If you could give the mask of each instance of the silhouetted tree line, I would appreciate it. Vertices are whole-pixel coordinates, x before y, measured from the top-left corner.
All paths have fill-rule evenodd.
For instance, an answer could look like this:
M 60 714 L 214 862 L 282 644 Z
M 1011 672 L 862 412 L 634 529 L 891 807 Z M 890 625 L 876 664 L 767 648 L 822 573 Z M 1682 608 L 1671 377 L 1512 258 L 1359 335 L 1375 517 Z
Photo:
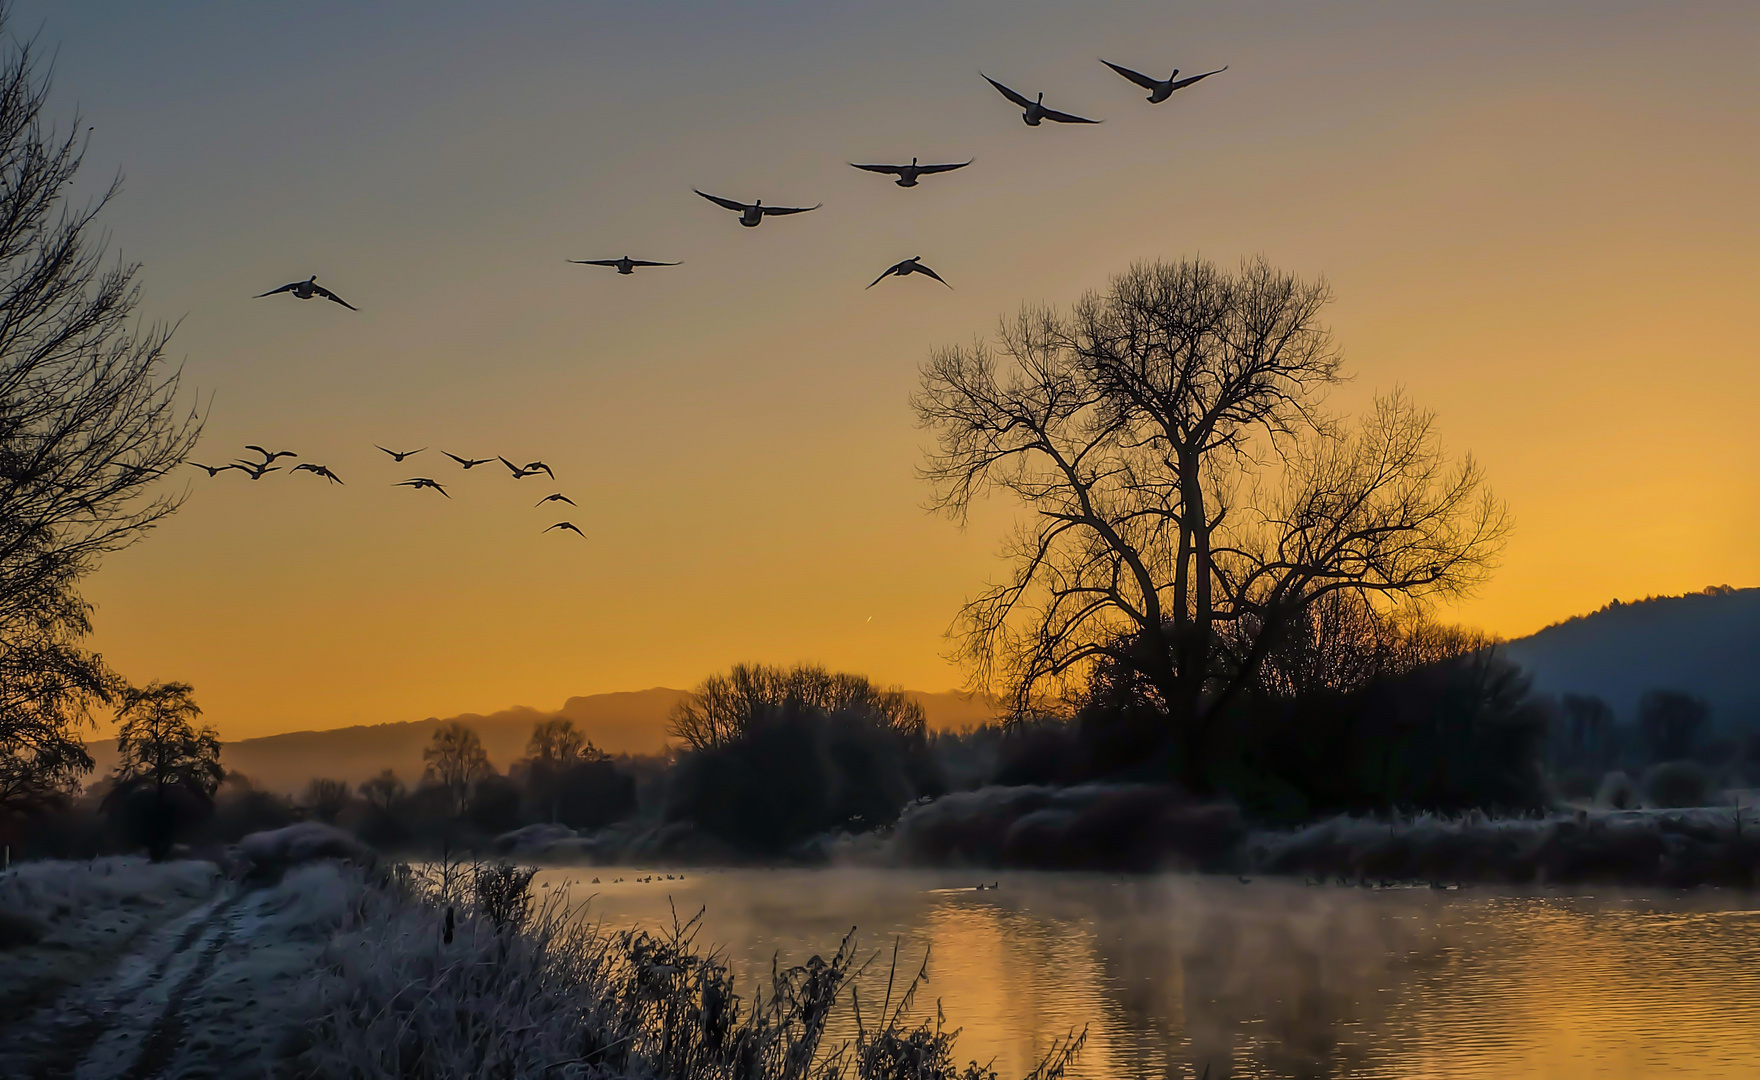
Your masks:
M 744 664 L 705 682 L 675 713 L 671 731 L 684 742 L 667 787 L 665 815 L 669 821 L 687 821 L 743 851 L 774 856 L 817 834 L 837 831 L 862 832 L 887 826 L 914 800 L 946 789 L 930 747 L 923 710 L 900 690 L 879 689 L 864 678 L 808 666 L 788 669 Z
M 1283 627 L 1256 678 L 1221 711 L 1205 738 L 1198 743 L 1168 738 L 1164 704 L 1134 666 L 1104 661 L 1093 666 L 1087 685 L 1060 710 L 1018 717 L 996 730 L 946 738 L 940 755 L 967 783 L 988 764 L 992 782 L 1004 784 L 1066 784 L 1117 781 L 1179 784 L 1202 768 L 1209 788 L 1263 821 L 1293 821 L 1323 813 L 1418 809 L 1531 809 L 1545 804 L 1546 791 L 1542 757 L 1550 718 L 1544 703 L 1530 695 L 1527 679 L 1485 638 L 1438 625 L 1408 612 L 1384 613 L 1349 593 L 1335 593 Z M 1198 765 L 1184 759 L 1191 752 L 1202 756 Z
M 1611 807 L 1701 805 L 1723 789 L 1760 786 L 1760 715 L 1718 718 L 1707 700 L 1677 689 L 1655 688 L 1641 695 L 1630 721 L 1622 722 L 1608 703 L 1593 695 L 1562 694 L 1546 750 L 1559 796 L 1578 801 L 1594 800 Z

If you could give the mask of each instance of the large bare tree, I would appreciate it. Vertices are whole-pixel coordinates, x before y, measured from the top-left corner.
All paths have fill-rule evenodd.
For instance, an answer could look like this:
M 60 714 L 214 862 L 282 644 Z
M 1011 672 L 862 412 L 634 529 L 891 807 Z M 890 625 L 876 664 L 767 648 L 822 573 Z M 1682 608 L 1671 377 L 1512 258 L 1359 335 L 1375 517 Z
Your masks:
M 177 508 L 182 495 L 155 484 L 187 455 L 199 433 L 199 419 L 178 406 L 178 372 L 166 363 L 167 326 L 138 326 L 138 265 L 107 261 L 96 218 L 119 189 L 114 181 L 83 205 L 69 202 L 69 192 L 84 159 L 86 134 L 77 118 L 63 132 L 43 116 L 50 84 L 28 43 L 5 46 L 0 59 L 0 788 L 0 802 L 16 805 L 65 787 L 92 768 L 77 734 L 93 705 L 113 700 L 116 683 L 96 657 L 78 647 L 90 624 L 75 585 L 104 555 L 127 545 Z M 6 40 L 7 12 L 0 6 L 0 41 Z
M 956 627 L 961 653 L 985 688 L 1004 690 L 1021 712 L 1079 683 L 1103 661 L 1152 686 L 1169 737 L 1181 743 L 1187 783 L 1203 788 L 1206 739 L 1224 705 L 1252 683 L 1286 629 L 1321 599 L 1342 591 L 1381 604 L 1461 593 L 1480 580 L 1501 548 L 1507 517 L 1471 458 L 1451 459 L 1441 449 L 1431 416 L 1397 393 L 1383 398 L 1356 424 L 1344 424 L 1323 409 L 1326 392 L 1342 379 L 1339 354 L 1321 318 L 1329 289 L 1251 259 L 1232 272 L 1202 261 L 1137 265 L 1065 312 L 1029 308 L 1001 326 L 997 342 L 938 349 L 925 364 L 914 407 L 937 441 L 924 469 L 936 508 L 963 522 L 974 502 L 995 493 L 1012 497 L 1032 513 L 1004 547 L 1009 574 L 965 603 Z

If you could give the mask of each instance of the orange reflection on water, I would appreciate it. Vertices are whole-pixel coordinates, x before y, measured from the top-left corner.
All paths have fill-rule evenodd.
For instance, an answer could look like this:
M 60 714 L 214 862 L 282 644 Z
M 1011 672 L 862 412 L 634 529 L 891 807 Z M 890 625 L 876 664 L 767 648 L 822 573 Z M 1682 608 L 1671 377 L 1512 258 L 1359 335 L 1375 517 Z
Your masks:
M 1710 1080 L 1760 1076 L 1760 910 L 1741 894 L 1548 896 L 1491 890 L 1365 889 L 1263 880 L 1051 874 L 984 875 L 1002 887 L 976 891 L 977 876 L 952 872 L 855 870 L 721 871 L 638 884 L 649 870 L 546 871 L 541 881 L 600 877 L 590 911 L 608 926 L 661 925 L 706 906 L 704 938 L 724 946 L 743 982 L 768 974 L 773 955 L 786 965 L 829 950 L 856 924 L 865 947 L 882 954 L 862 986 L 863 1002 L 882 996 L 892 942 L 912 974 L 928 949 L 930 979 L 918 1013 L 932 1018 L 937 998 L 960 1035 L 960 1057 L 991 1060 L 1003 1077 L 1024 1076 L 1062 1034 L 1088 1027 L 1089 1041 L 1073 1075 L 1081 1077 L 1195 1077 L 1208 1064 L 1212 1077 L 1286 1077 L 1599 1080 L 1663 1076 Z

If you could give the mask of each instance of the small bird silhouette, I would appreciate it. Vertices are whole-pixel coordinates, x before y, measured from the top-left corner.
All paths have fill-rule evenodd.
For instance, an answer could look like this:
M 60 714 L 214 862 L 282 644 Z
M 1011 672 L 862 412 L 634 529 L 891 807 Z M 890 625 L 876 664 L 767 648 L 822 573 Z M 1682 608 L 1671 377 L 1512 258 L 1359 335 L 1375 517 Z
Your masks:
M 292 471 L 308 471 L 318 476 L 325 478 L 336 485 L 344 483 L 334 473 L 325 466 L 309 463 L 302 463 L 294 467 Z
M 272 453 L 260 446 L 247 444 L 245 449 L 255 451 L 265 458 L 265 463 L 271 463 L 281 457 L 298 457 L 297 453 L 289 451 L 279 451 Z
M 329 290 L 315 283 L 315 273 L 307 281 L 290 283 L 257 296 L 256 299 L 287 292 L 302 300 L 308 300 L 318 296 L 331 300 L 351 310 L 359 310 Z
M 208 474 L 211 478 L 217 476 L 218 472 L 239 468 L 238 465 L 232 464 L 216 467 L 206 465 L 188 460 L 187 464 L 206 470 Z
M 565 260 L 573 264 L 599 266 L 614 267 L 620 275 L 632 275 L 636 267 L 654 267 L 677 266 L 681 262 L 664 262 L 637 260 L 626 255 L 618 259 L 598 260 Z
M 440 492 L 444 497 L 451 498 L 445 488 L 438 482 L 430 478 L 416 477 L 392 486 L 410 486 L 415 489 L 431 488 Z
M 462 465 L 464 469 L 468 470 L 478 465 L 486 464 L 496 460 L 495 458 L 485 459 L 470 459 L 451 454 L 452 453 L 443 451 L 443 454 L 458 463 Z
M 761 199 L 752 204 L 746 204 L 708 194 L 697 189 L 692 189 L 700 196 L 720 206 L 740 214 L 740 224 L 747 227 L 757 227 L 765 216 L 789 215 L 807 212 L 819 208 L 823 203 L 809 207 L 787 207 L 763 206 Z
M 260 480 L 268 471 L 280 471 L 278 466 L 271 465 L 267 462 L 257 463 L 245 462 L 241 460 L 232 467 L 246 472 L 252 481 Z
M 554 480 L 555 478 L 551 468 L 545 463 L 541 461 L 533 461 L 521 467 L 521 471 L 526 475 L 534 475 L 538 472 L 542 472 L 549 476 Z
M 850 163 L 854 168 L 877 173 L 897 175 L 896 185 L 907 188 L 917 186 L 920 176 L 952 171 L 969 166 L 975 158 L 963 163 L 924 165 L 919 165 L 917 157 L 913 157 L 909 165 L 860 164 Z
M 409 456 L 422 452 L 425 448 L 416 450 L 399 452 L 391 450 L 377 444 L 373 444 L 377 448 L 391 456 L 394 461 L 400 463 Z
M 1165 101 L 1176 91 L 1204 79 L 1227 70 L 1227 66 L 1181 80 L 1176 80 L 1180 70 L 1174 69 L 1167 80 L 1160 80 L 1102 59 L 1101 62 L 1120 75 L 1142 87 L 1152 92 L 1146 100 L 1152 103 L 1159 103 Z
M 540 500 L 535 506 L 541 506 L 549 502 L 565 502 L 572 506 L 578 505 L 571 499 L 560 493 L 556 493 L 547 496 Z
M 562 521 L 554 524 L 546 528 L 543 532 L 547 532 L 557 529 L 562 529 L 572 531 L 585 538 L 584 534 L 573 523 L 566 521 Z
M 887 276 L 897 276 L 904 277 L 914 273 L 920 273 L 934 279 L 951 288 L 938 274 L 920 262 L 920 256 L 915 256 L 900 262 L 890 267 L 872 282 L 867 288 L 871 289 Z
M 1073 124 L 1097 124 L 1103 122 L 1084 118 L 1050 109 L 1043 105 L 1043 92 L 1039 94 L 1037 100 L 1029 100 L 1022 95 L 987 76 L 982 76 L 1003 96 L 1024 110 L 1022 117 L 1027 126 L 1040 126 L 1042 120 L 1048 119 L 1058 123 Z

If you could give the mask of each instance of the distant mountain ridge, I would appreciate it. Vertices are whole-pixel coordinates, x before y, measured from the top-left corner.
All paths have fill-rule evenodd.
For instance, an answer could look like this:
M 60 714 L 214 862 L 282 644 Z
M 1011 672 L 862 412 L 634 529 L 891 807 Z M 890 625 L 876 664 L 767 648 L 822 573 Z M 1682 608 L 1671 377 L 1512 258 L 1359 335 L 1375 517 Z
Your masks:
M 1594 612 L 1555 624 L 1504 646 L 1507 655 L 1532 673 L 1538 692 L 1592 694 L 1608 701 L 1623 723 L 1634 719 L 1639 697 L 1648 689 L 1681 689 L 1710 701 L 1715 724 L 1760 723 L 1760 589 L 1714 586 L 1697 593 L 1627 602 L 1615 601 Z
M 1710 700 L 1717 724 L 1760 724 L 1760 589 L 1719 586 L 1695 594 L 1614 603 L 1505 644 L 1505 654 L 1531 672 L 1538 692 L 1595 694 L 1612 704 L 1622 722 L 1632 721 L 1640 694 L 1654 688 L 1682 689 Z M 357 783 L 391 767 L 408 783 L 419 779 L 423 769 L 421 753 L 438 725 L 455 719 L 476 728 L 493 763 L 502 770 L 522 755 L 534 723 L 557 716 L 571 718 L 597 745 L 611 753 L 654 753 L 665 748 L 667 716 L 688 691 L 657 686 L 646 690 L 571 697 L 556 711 L 518 706 L 493 713 L 280 734 L 225 743 L 224 763 L 267 791 L 296 792 L 315 776 L 331 777 Z M 995 716 L 992 703 L 954 692 L 909 694 L 924 706 L 932 730 L 949 730 L 981 723 Z M 88 744 L 98 765 L 93 777 L 106 775 L 115 764 L 114 739 Z
M 611 753 L 657 753 L 665 748 L 667 718 L 688 691 L 659 687 L 645 690 L 570 697 L 560 709 L 548 711 L 521 705 L 486 715 L 470 713 L 449 717 L 322 730 L 291 732 L 224 743 L 223 761 L 228 770 L 240 773 L 261 789 L 290 793 L 299 791 L 314 777 L 336 778 L 356 784 L 390 767 L 412 787 L 424 769 L 421 753 L 438 726 L 455 720 L 476 729 L 493 764 L 501 770 L 523 755 L 534 724 L 555 717 L 568 717 L 600 748 Z M 944 730 L 978 724 L 992 717 L 989 703 L 954 692 L 907 692 L 925 709 L 931 729 Z M 116 762 L 114 738 L 87 743 L 97 765 L 93 778 L 109 774 Z

